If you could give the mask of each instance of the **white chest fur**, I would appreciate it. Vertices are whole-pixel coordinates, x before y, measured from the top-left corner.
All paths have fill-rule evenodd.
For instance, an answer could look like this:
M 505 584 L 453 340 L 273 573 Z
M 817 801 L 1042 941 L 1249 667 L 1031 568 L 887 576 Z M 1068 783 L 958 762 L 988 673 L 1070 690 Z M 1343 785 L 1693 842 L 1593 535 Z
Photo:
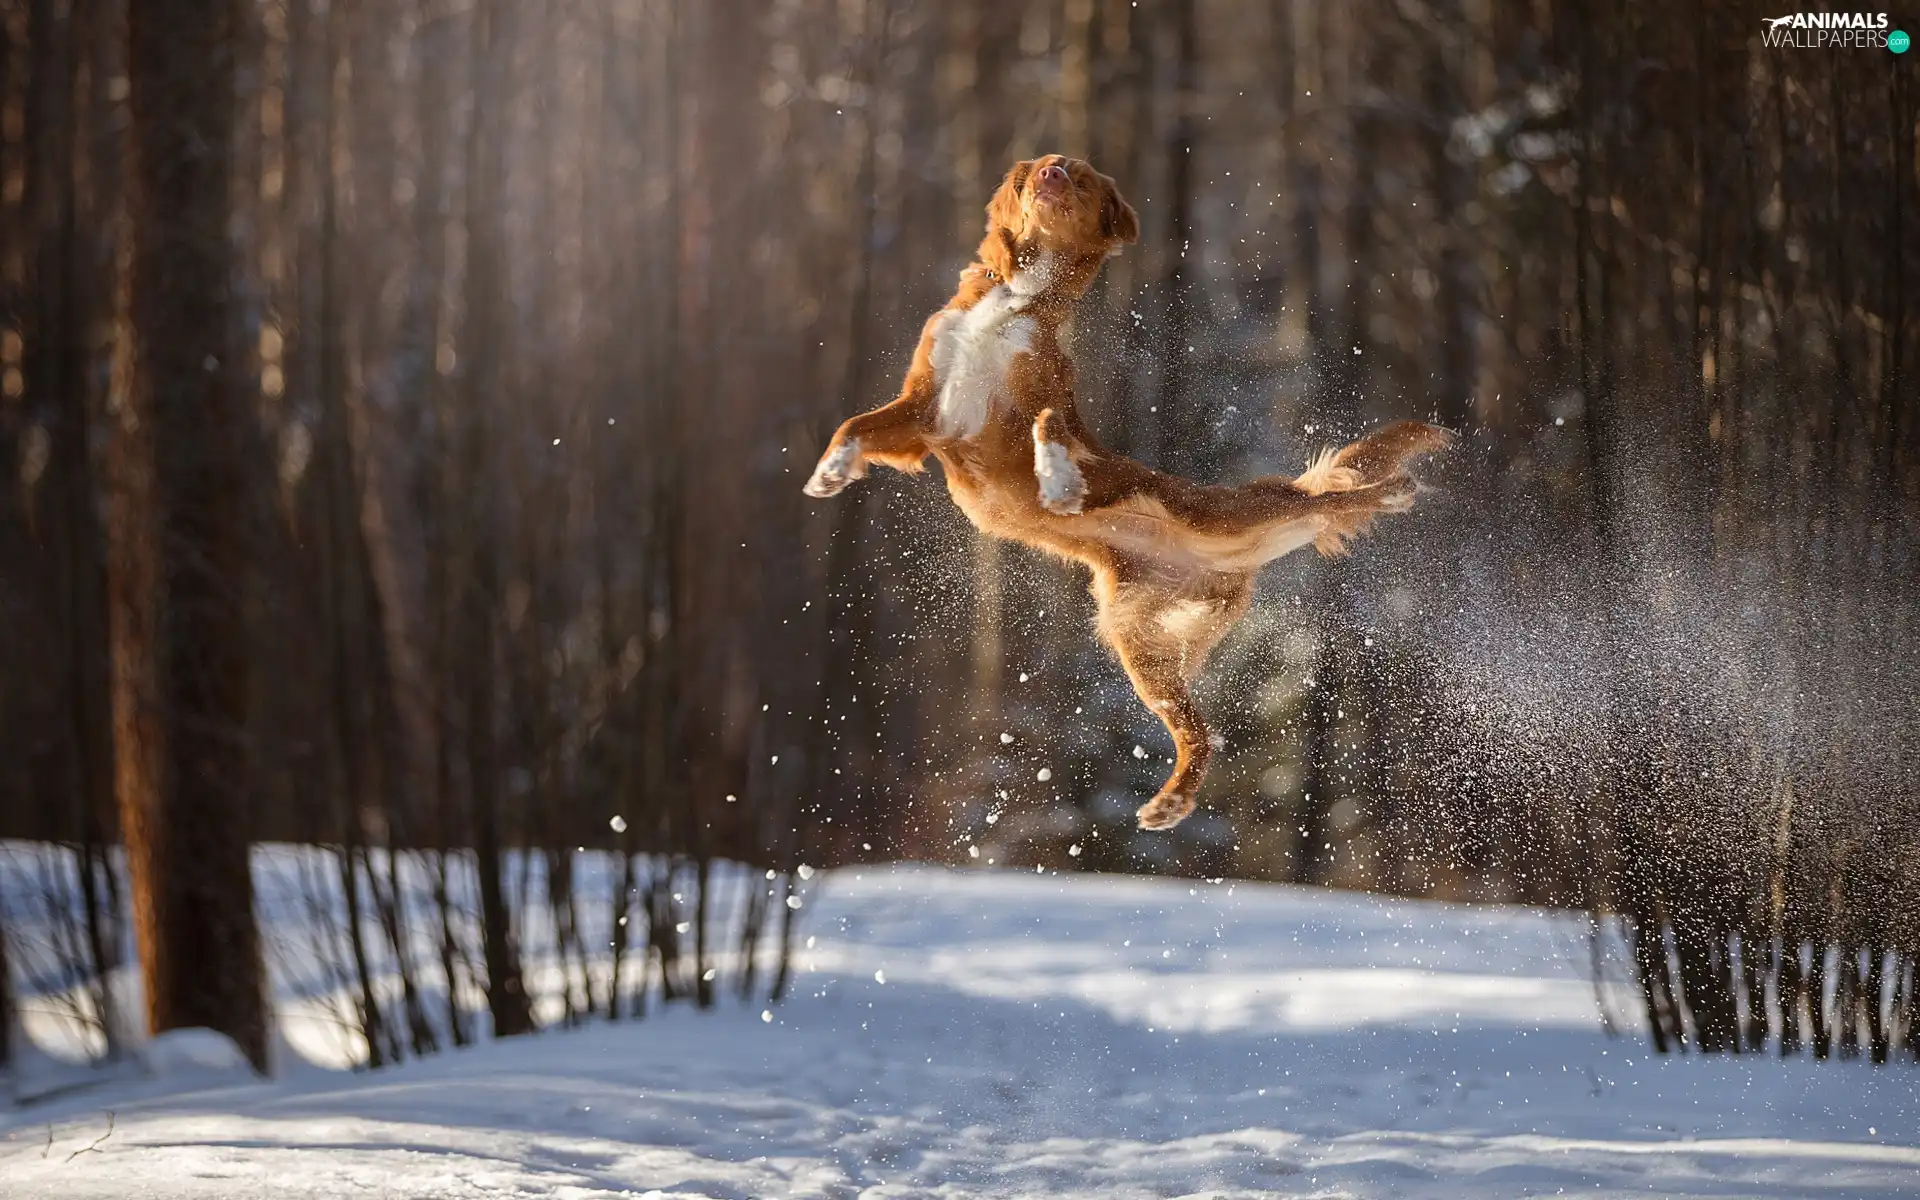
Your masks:
M 936 330 L 930 359 L 939 391 L 937 428 L 942 436 L 964 439 L 975 437 L 985 427 L 996 399 L 1006 393 L 1007 376 L 1016 355 L 1031 352 L 1038 324 L 1022 311 L 1052 283 L 1055 263 L 1048 252 L 1026 269 L 1017 272 L 1010 282 L 995 287 L 969 310 L 942 312 Z
M 938 391 L 938 432 L 944 436 L 964 439 L 976 436 L 986 425 L 996 398 L 1005 394 L 1007 375 L 1015 356 L 1031 351 L 1038 324 L 1019 310 L 1025 304 L 1004 286 L 996 287 L 970 309 L 943 313 L 935 334 L 931 362 Z

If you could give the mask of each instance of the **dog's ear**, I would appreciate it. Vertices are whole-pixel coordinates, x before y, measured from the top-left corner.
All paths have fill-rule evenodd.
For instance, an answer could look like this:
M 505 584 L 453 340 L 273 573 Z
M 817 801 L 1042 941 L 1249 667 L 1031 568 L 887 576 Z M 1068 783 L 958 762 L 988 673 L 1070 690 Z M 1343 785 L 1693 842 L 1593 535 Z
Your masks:
M 1101 222 L 1101 235 L 1111 240 L 1125 244 L 1135 244 L 1139 238 L 1139 227 L 1137 213 L 1121 196 L 1114 181 L 1109 177 L 1100 175 L 1102 193 Z
M 995 281 L 1007 281 L 1012 279 L 1019 266 L 1014 234 L 1007 228 L 1002 226 L 991 226 L 977 250 L 977 254 Z
M 986 234 L 978 250 L 981 261 L 1001 280 L 1010 280 L 1018 266 L 1016 258 L 1016 240 L 1022 224 L 1020 194 L 1035 164 L 1029 160 L 1016 163 L 1003 180 L 987 207 Z
M 1001 229 L 1017 236 L 1022 220 L 1020 194 L 1033 170 L 1035 163 L 1031 160 L 1024 160 L 1014 164 L 994 194 L 987 207 L 987 231 L 990 235 Z

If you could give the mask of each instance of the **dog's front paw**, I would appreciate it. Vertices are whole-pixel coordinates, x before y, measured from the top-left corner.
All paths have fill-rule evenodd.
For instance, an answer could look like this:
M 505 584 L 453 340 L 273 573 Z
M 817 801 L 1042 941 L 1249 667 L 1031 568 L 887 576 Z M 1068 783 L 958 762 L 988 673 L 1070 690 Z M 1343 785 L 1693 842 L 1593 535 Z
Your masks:
M 1196 804 L 1194 798 L 1176 793 L 1161 793 L 1137 810 L 1137 821 L 1141 829 L 1153 831 L 1166 831 L 1176 826 L 1195 810 Z
M 860 447 L 857 439 L 851 438 L 831 449 L 823 456 L 803 490 L 807 495 L 817 498 L 825 498 L 835 496 L 847 487 L 850 482 L 864 475 L 864 464 L 860 457 Z
M 1083 474 L 1071 460 L 1065 446 L 1049 442 L 1036 444 L 1036 475 L 1038 480 L 1040 502 L 1047 511 L 1060 515 L 1077 515 L 1083 512 L 1087 488 Z
M 1071 459 L 1067 446 L 1061 442 L 1049 439 L 1048 434 L 1058 423 L 1049 409 L 1042 413 L 1034 426 L 1035 472 L 1039 487 L 1039 499 L 1043 508 L 1058 515 L 1077 515 L 1083 511 L 1087 489 L 1084 475 Z

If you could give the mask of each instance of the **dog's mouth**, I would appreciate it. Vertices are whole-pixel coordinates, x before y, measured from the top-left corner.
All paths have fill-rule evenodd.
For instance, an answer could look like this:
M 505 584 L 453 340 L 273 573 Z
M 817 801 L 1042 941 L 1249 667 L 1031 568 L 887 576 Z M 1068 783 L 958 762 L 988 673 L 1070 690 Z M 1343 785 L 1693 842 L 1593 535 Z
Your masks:
M 1054 227 L 1071 223 L 1074 215 L 1074 206 L 1071 188 L 1057 186 L 1052 188 L 1038 187 L 1034 193 L 1032 213 L 1040 224 L 1047 227 Z

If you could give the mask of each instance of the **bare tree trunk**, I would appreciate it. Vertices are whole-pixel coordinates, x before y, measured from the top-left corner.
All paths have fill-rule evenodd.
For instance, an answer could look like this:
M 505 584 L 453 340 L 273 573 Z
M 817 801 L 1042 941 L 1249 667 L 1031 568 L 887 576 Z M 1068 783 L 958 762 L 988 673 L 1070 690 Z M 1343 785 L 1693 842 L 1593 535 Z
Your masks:
M 1332 572 L 1325 586 L 1329 599 L 1320 605 L 1319 642 L 1310 675 L 1301 745 L 1303 768 L 1299 805 L 1296 811 L 1298 847 L 1293 864 L 1293 882 L 1313 885 L 1326 882 L 1331 872 L 1331 810 L 1335 801 L 1339 719 L 1344 689 L 1341 652 L 1335 640 L 1341 634 L 1333 614 L 1343 606 L 1331 598 L 1338 595 L 1341 580 Z
M 318 290 L 317 321 L 307 348 L 317 361 L 320 407 L 318 524 L 325 534 L 318 545 L 320 604 L 328 648 L 326 667 L 331 683 L 332 746 L 340 836 L 338 872 L 346 911 L 348 943 L 360 997 L 360 1018 L 368 1050 L 368 1065 L 378 1068 L 397 1056 L 374 984 L 368 951 L 361 885 L 372 739 L 365 705 L 370 693 L 362 648 L 371 642 L 365 616 L 366 583 L 359 520 L 359 483 L 347 409 L 346 284 L 341 271 L 340 209 L 343 203 L 338 175 L 344 133 L 350 10 L 344 3 L 330 3 L 325 10 L 318 91 L 321 119 L 319 174 L 320 220 L 317 247 Z
M 150 1027 L 157 1031 L 204 1025 L 231 1036 L 261 1072 L 268 1067 L 268 1017 L 249 863 L 248 756 L 241 735 L 246 725 L 247 648 L 237 635 L 249 556 L 240 499 L 246 490 L 238 449 L 249 414 L 246 385 L 233 369 L 229 343 L 231 271 L 226 223 L 229 200 L 235 8 L 227 0 L 157 0 L 129 5 L 129 73 L 135 191 L 132 208 L 134 327 L 138 348 L 130 402 L 117 432 L 114 510 L 110 524 L 118 802 L 129 864 Z
M 1200 435 L 1205 428 L 1205 415 L 1189 411 L 1188 367 L 1197 288 L 1190 284 L 1189 255 L 1199 253 L 1193 243 L 1194 172 L 1193 151 L 1197 135 L 1195 115 L 1201 103 L 1199 93 L 1196 0 L 1174 0 L 1175 69 L 1172 83 L 1174 114 L 1167 147 L 1169 216 L 1164 252 L 1166 268 L 1161 283 L 1165 315 L 1159 352 L 1158 433 L 1155 462 L 1161 469 L 1179 473 L 1196 473 L 1213 464 L 1204 461 L 1213 448 Z
M 642 949 L 638 974 L 632 994 L 631 1015 L 637 1019 L 645 1016 L 651 983 L 655 933 L 652 897 L 656 877 L 651 859 L 649 859 L 647 878 L 641 892 L 643 899 L 639 912 L 646 925 L 640 937 L 633 940 Z M 663 1001 L 665 988 L 663 982 Z
M 1811 1026 L 1811 1043 L 1814 1058 L 1824 1060 L 1831 1056 L 1833 1045 L 1833 1029 L 1826 1000 L 1827 959 L 1832 947 L 1823 929 L 1812 943 L 1809 968 L 1806 974 L 1805 989 Z
M 80 88 L 90 69 L 97 75 L 106 52 L 96 49 L 101 4 L 80 0 L 67 9 L 55 54 L 49 4 L 30 8 L 36 40 L 45 37 L 48 53 L 36 64 L 40 151 L 34 163 L 35 197 L 41 216 L 39 263 L 40 318 L 31 384 L 52 428 L 52 473 L 58 489 L 54 542 L 58 615 L 66 662 L 59 681 L 69 726 L 65 746 L 86 932 L 110 1058 L 119 1050 L 108 977 L 118 962 L 117 910 L 109 908 L 104 882 L 111 869 L 106 850 L 112 836 L 112 743 L 103 534 L 91 434 L 105 403 L 96 343 L 102 297 L 98 281 L 104 272 L 101 225 L 111 226 L 105 206 L 114 202 L 114 144 L 96 144 L 111 115 L 102 115 L 104 88 Z
M 1440 324 L 1438 352 L 1440 370 L 1432 385 L 1440 423 L 1456 430 L 1465 429 L 1474 417 L 1475 350 L 1472 317 L 1473 289 L 1467 274 L 1471 259 L 1462 246 L 1466 235 L 1458 220 L 1465 197 L 1471 197 L 1471 180 L 1448 153 L 1449 134 L 1455 118 L 1464 109 L 1446 37 L 1430 35 L 1422 75 L 1424 135 L 1428 172 L 1436 210 L 1433 220 L 1442 244 L 1436 270 L 1435 315 Z M 1453 32 L 1467 28 L 1457 0 L 1440 0 L 1434 14 L 1441 31 Z
M 1871 1059 L 1876 1065 L 1887 1062 L 1891 1049 L 1891 1024 L 1884 1012 L 1881 997 L 1889 982 L 1886 970 L 1887 953 L 1876 945 L 1868 949 L 1869 965 L 1861 994 L 1862 1019 L 1867 1026 Z
M 777 970 L 770 992 L 770 1000 L 776 1003 L 783 999 L 791 983 L 793 972 L 794 939 L 797 917 L 797 910 L 794 905 L 784 902 L 793 895 L 793 873 L 788 871 L 781 874 L 780 879 L 782 897 L 781 912 L 781 926 Z
M 358 837 L 352 832 L 357 822 L 357 814 L 348 814 L 349 839 L 339 848 L 338 871 L 345 907 L 348 941 L 357 985 L 360 993 L 359 1003 L 361 1027 L 367 1046 L 369 1067 L 378 1068 L 394 1058 L 389 1046 L 386 1024 L 375 988 L 366 945 L 360 890 L 361 855 Z
M 369 857 L 368 876 L 379 920 L 393 954 L 402 989 L 402 1004 L 412 1051 L 417 1056 L 438 1051 L 438 1037 L 426 1015 L 423 999 L 420 993 L 412 957 L 407 906 L 399 871 L 402 849 L 390 842 L 386 851 L 387 873 L 383 892 L 380 878 Z
M 746 877 L 743 891 L 744 907 L 737 948 L 740 966 L 736 976 L 736 993 L 743 1001 L 751 998 L 757 976 L 757 954 L 765 923 L 773 882 L 750 872 Z
M 1294 282 L 1289 291 L 1308 362 L 1317 362 L 1327 343 L 1327 308 L 1323 297 L 1321 215 L 1325 203 L 1322 164 L 1326 138 L 1318 114 L 1329 106 L 1325 84 L 1325 36 L 1321 29 L 1332 11 L 1304 0 L 1286 0 L 1285 19 L 1292 32 L 1291 45 L 1285 48 L 1287 64 L 1280 74 L 1287 86 L 1284 108 L 1292 135 L 1286 166 L 1292 213 Z
M 678 911 L 672 896 L 673 879 L 678 872 L 678 863 L 669 859 L 651 878 L 648 891 L 649 937 L 650 958 L 657 954 L 661 970 L 662 1003 L 669 1003 L 682 997 L 686 991 L 681 977 Z
M 712 858 L 703 853 L 696 860 L 694 929 L 695 941 L 694 982 L 696 1003 L 701 1009 L 713 1006 L 715 991 L 711 972 L 708 967 L 708 941 L 712 886 Z
M 620 848 L 622 864 L 611 906 L 612 927 L 607 1012 L 608 1020 L 617 1021 L 621 1016 L 623 967 L 630 940 L 629 924 L 633 910 L 632 899 L 636 889 L 635 865 L 637 856 L 628 844 L 623 829 Z
M 471 1040 L 459 994 L 462 975 L 460 970 L 461 958 L 448 883 L 447 861 L 449 852 L 443 847 L 434 852 L 433 890 L 432 895 L 440 929 L 439 960 L 447 991 L 446 998 L 450 1037 L 455 1047 L 466 1046 Z
M 463 518 L 468 578 L 464 581 L 457 644 L 465 676 L 467 764 L 471 798 L 471 823 L 481 899 L 481 927 L 489 1002 L 496 1038 L 531 1032 L 533 1025 L 503 886 L 500 768 L 497 722 L 497 661 L 498 551 L 491 541 L 502 533 L 493 496 L 495 473 L 488 468 L 491 445 L 491 417 L 501 369 L 506 281 L 499 260 L 503 237 L 499 207 L 503 171 L 499 113 L 505 104 L 511 44 L 503 0 L 483 0 L 473 12 L 473 98 L 467 146 L 467 322 L 461 340 L 467 395 L 460 474 L 469 500 Z
M 1790 935 L 1781 945 L 1776 984 L 1778 1008 L 1782 1029 L 1780 1052 L 1783 1057 L 1798 1053 L 1802 1044 L 1802 1020 L 1806 1008 L 1804 977 L 1800 963 L 1801 943 Z
M 572 854 L 564 849 L 550 848 L 545 852 L 547 895 L 555 939 L 555 948 L 566 1023 L 572 1025 L 591 1018 L 597 1014 L 597 1004 L 593 990 L 590 959 L 580 940 L 578 929 L 578 910 L 574 894 Z M 576 999 L 575 982 L 576 965 L 581 986 L 580 995 Z

